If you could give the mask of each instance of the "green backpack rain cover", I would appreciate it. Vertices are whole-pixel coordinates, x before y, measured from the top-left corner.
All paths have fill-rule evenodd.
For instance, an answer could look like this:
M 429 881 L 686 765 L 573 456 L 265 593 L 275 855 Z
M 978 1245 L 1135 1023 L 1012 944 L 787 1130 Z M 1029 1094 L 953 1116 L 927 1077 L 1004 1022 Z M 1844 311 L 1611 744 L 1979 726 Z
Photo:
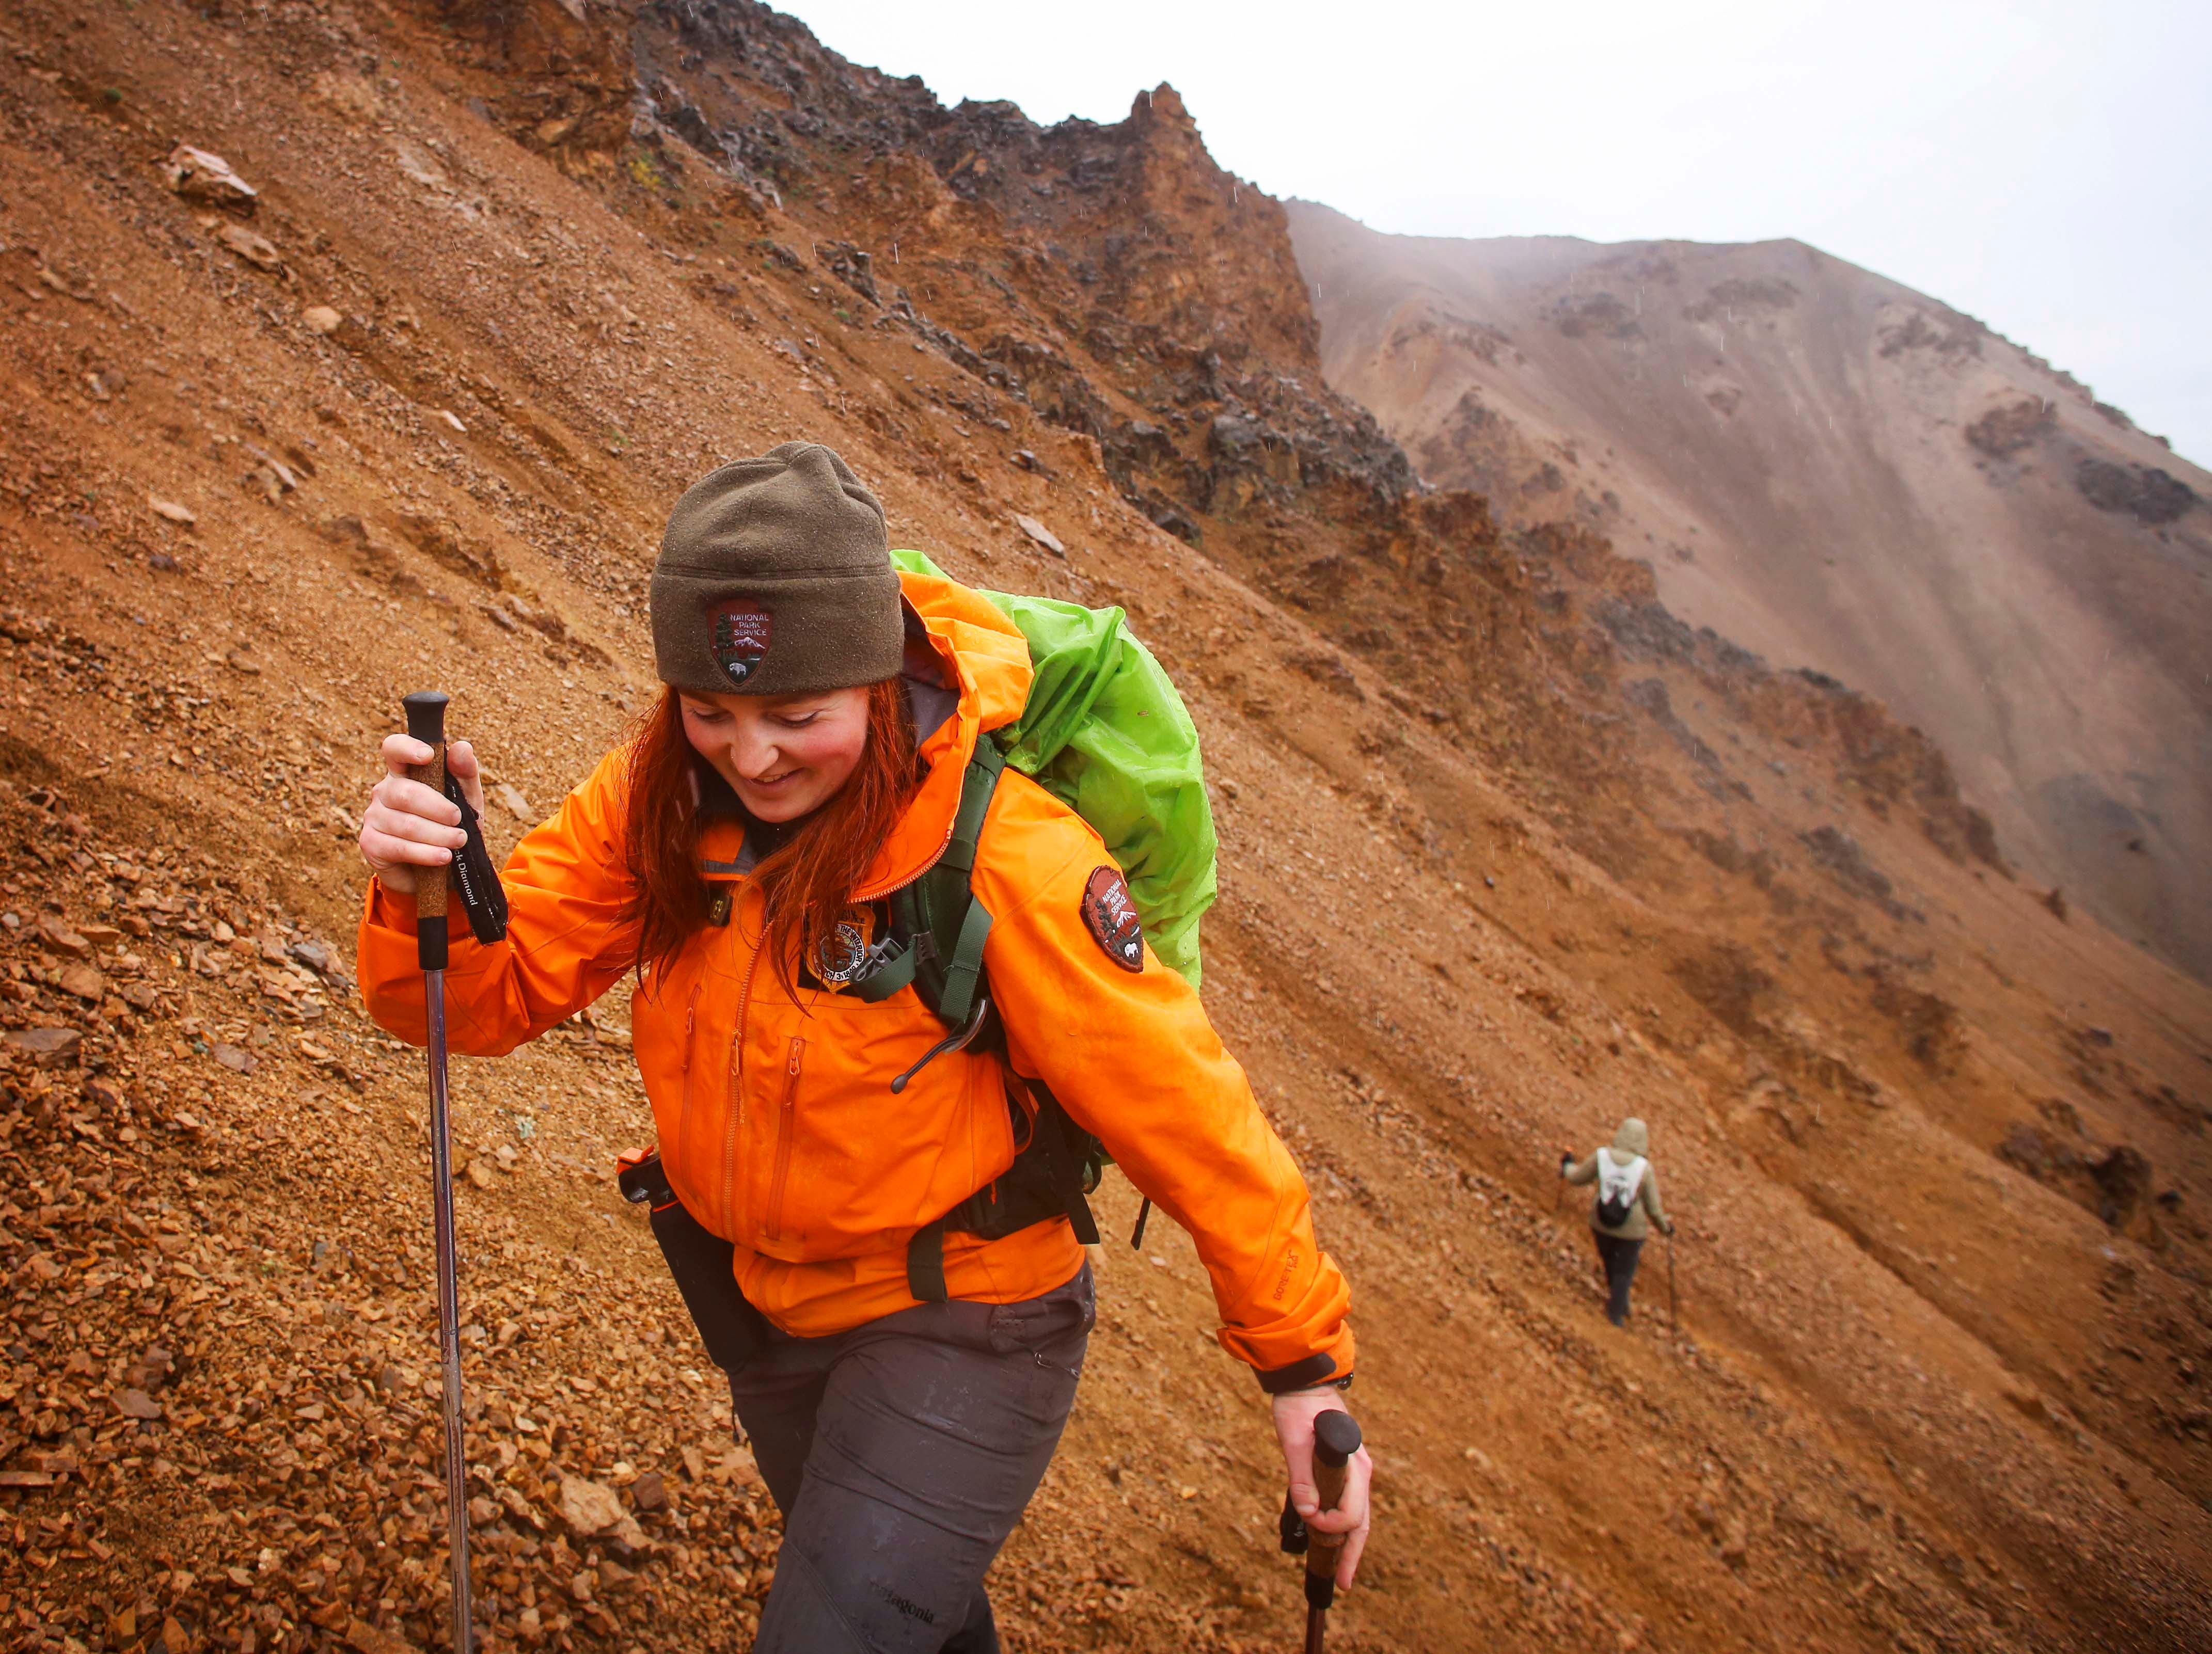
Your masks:
M 1030 777 L 1097 830 L 1125 875 L 1146 936 L 1158 958 L 1196 988 L 1200 985 L 1200 920 L 1216 897 L 1217 843 L 1195 728 L 1170 678 L 1149 651 L 1127 630 L 1122 609 L 1094 609 L 1048 597 L 978 591 L 1018 628 L 1028 642 L 1036 678 L 1026 706 L 1016 722 L 991 733 L 1009 766 Z M 948 579 L 923 553 L 896 549 L 891 560 L 900 571 Z

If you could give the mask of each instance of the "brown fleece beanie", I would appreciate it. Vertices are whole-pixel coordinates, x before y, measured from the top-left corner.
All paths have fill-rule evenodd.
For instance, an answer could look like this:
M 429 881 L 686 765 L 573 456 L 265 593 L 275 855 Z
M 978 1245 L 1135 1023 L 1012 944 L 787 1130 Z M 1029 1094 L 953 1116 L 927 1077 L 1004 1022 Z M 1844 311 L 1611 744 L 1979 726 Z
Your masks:
M 792 442 L 717 469 L 685 492 L 672 512 L 650 587 L 650 609 L 659 676 L 672 688 L 700 694 L 793 694 L 872 683 L 896 676 L 901 669 L 903 637 L 901 587 L 891 566 L 883 507 L 836 452 L 818 444 Z

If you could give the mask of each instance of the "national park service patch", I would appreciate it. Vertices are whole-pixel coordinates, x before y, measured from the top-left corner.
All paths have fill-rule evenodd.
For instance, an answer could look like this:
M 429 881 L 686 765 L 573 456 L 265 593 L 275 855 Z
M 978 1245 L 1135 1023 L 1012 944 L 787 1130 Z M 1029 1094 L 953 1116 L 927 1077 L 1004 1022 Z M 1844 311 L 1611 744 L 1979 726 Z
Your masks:
M 717 664 L 733 686 L 742 686 L 759 666 L 769 648 L 772 634 L 772 615 L 767 609 L 753 601 L 740 599 L 716 603 L 711 612 L 711 650 Z
M 1109 865 L 1097 867 L 1088 878 L 1080 908 L 1084 924 L 1099 946 L 1115 964 L 1133 974 L 1144 969 L 1144 943 L 1139 918 L 1121 872 Z

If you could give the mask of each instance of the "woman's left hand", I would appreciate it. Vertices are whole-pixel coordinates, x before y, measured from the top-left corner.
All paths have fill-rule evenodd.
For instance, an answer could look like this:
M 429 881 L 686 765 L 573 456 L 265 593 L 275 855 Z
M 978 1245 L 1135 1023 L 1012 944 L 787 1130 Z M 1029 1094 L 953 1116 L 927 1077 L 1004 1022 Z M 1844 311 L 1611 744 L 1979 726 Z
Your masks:
M 1332 1387 L 1278 1395 L 1272 1399 L 1273 1421 L 1286 1464 L 1291 1504 L 1312 1532 L 1344 1536 L 1334 1573 L 1340 1590 L 1352 1585 L 1369 1534 L 1371 1461 L 1364 1445 L 1348 1461 L 1343 1493 L 1334 1511 L 1321 1512 L 1312 1469 L 1316 1419 L 1324 1412 L 1346 1409 L 1340 1392 Z

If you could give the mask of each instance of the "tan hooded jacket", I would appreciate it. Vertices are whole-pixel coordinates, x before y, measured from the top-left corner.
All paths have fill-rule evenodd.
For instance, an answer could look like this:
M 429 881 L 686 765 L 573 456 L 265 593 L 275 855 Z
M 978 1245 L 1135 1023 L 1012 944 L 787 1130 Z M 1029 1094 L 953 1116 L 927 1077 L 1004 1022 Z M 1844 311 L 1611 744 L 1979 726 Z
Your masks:
M 1671 1233 L 1673 1226 L 1662 1208 L 1655 1169 L 1649 1158 L 1649 1135 L 1644 1121 L 1632 1116 L 1622 1122 L 1609 1148 L 1614 1160 L 1643 1156 L 1647 1164 L 1626 1220 L 1619 1227 L 1608 1227 L 1599 1221 L 1596 1200 L 1593 1201 L 1590 1221 L 1595 1231 L 1629 1241 L 1647 1239 L 1650 1225 L 1655 1223 L 1665 1233 Z M 1595 1151 L 1584 1160 L 1571 1163 L 1563 1173 L 1567 1182 L 1580 1185 L 1597 1183 L 1599 1166 Z

